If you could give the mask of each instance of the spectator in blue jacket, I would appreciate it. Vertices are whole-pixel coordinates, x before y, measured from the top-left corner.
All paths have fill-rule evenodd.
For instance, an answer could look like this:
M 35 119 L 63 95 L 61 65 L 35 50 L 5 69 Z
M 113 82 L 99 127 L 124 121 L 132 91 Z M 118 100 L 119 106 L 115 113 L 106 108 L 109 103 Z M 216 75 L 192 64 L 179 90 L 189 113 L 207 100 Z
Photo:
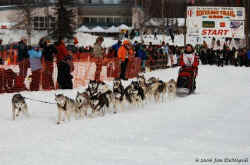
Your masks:
M 41 61 L 42 53 L 41 48 L 35 47 L 29 47 L 28 50 L 28 52 L 30 64 L 32 75 L 32 80 L 30 86 L 30 90 L 33 91 L 37 91 L 39 90 L 41 75 L 42 64 Z
M 117 57 L 117 54 L 119 49 L 122 44 L 122 43 L 119 39 L 118 42 L 112 46 L 112 48 L 115 52 L 115 57 Z
M 138 47 L 137 54 L 138 56 L 141 60 L 141 66 L 143 73 L 145 70 L 145 66 L 147 58 L 145 48 L 145 47 L 141 45 Z

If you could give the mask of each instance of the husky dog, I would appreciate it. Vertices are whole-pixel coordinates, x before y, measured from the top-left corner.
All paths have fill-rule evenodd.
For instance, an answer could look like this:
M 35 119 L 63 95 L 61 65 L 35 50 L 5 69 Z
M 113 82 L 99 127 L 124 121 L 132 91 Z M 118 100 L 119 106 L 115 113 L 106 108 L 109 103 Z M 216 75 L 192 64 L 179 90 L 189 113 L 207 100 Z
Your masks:
M 168 99 L 171 100 L 169 99 L 174 99 L 176 97 L 176 93 L 177 83 L 174 79 L 172 79 L 168 81 L 167 86 Z
M 158 89 L 161 84 L 159 83 L 159 79 L 155 78 L 156 77 L 151 77 L 147 82 L 145 78 L 145 77 L 141 75 L 142 76 L 138 76 L 137 78 L 140 86 L 143 90 L 145 95 L 145 99 L 146 97 L 148 101 L 152 101 L 152 97 L 153 98 L 156 100 L 157 100 L 159 96 L 160 98 L 160 93 L 157 92 Z
M 120 105 L 122 110 L 123 110 L 124 106 L 123 108 L 124 98 L 125 90 L 120 79 L 115 79 L 113 82 L 113 88 L 114 104 L 114 113 L 117 113 L 117 105 Z
M 87 114 L 88 110 L 91 106 L 90 97 L 88 93 L 89 92 L 82 92 L 84 93 L 77 92 L 77 95 L 75 100 L 78 110 L 80 113 L 80 118 L 83 118 L 84 116 L 87 117 Z
M 126 99 L 128 103 L 132 104 L 133 100 L 132 102 L 133 88 L 132 84 L 128 85 L 125 89 L 124 94 Z
M 137 93 L 138 95 L 141 99 L 142 102 L 145 98 L 145 95 L 143 90 L 139 83 L 140 82 L 134 81 L 133 80 L 132 84 L 134 91 L 139 91 Z
M 65 117 L 67 117 L 67 120 L 70 121 L 70 117 L 72 112 L 76 113 L 75 114 L 75 118 L 77 119 L 77 113 L 79 113 L 79 108 L 78 110 L 77 105 L 75 101 L 74 100 L 67 97 L 61 94 L 57 95 L 55 95 L 55 100 L 57 104 L 58 112 L 58 119 L 57 124 L 60 124 L 61 121 L 65 121 Z M 63 120 L 62 117 L 62 113 L 64 113 Z
M 88 83 L 87 91 L 91 97 L 97 95 L 98 93 L 99 83 L 95 80 L 90 80 L 89 85 Z
M 90 98 L 89 97 L 90 103 L 90 105 L 93 113 L 94 109 L 93 111 L 95 104 L 98 104 L 95 102 L 98 102 L 98 99 L 97 99 L 100 94 L 98 90 L 99 86 L 99 83 L 95 80 L 90 80 L 90 81 L 86 90 L 87 93 Z
M 144 92 L 143 89 L 142 89 L 137 81 L 132 81 L 132 83 L 128 86 L 127 86 L 125 90 L 125 94 L 127 101 L 131 104 L 135 104 L 133 105 L 139 106 L 140 102 L 141 104 L 142 102 L 145 98 Z
M 146 80 L 144 76 L 145 75 L 138 75 L 137 78 L 137 80 L 140 86 L 142 87 L 146 87 Z
M 151 100 L 152 96 L 156 102 L 159 102 L 160 100 L 164 101 L 165 99 L 165 98 L 167 91 L 167 83 L 162 81 L 157 78 L 153 77 L 152 77 L 149 79 L 147 84 L 144 82 L 146 84 L 147 88 L 147 89 L 146 95 L 149 96 L 150 100 Z
M 101 81 L 98 85 L 98 92 L 101 93 L 107 93 L 105 92 L 110 91 L 110 89 L 106 83 L 102 82 Z
M 19 116 L 21 112 L 28 116 L 29 116 L 28 111 L 28 107 L 25 101 L 25 98 L 20 94 L 15 94 L 12 98 L 12 108 L 13 120 L 17 119 L 15 118 Z
M 92 109 L 92 114 L 96 113 L 97 112 L 102 112 L 103 117 L 105 114 L 106 109 L 105 111 L 105 109 L 110 107 L 110 103 L 112 102 L 113 98 L 112 92 L 113 91 L 109 90 L 104 93 L 99 94 L 91 97 L 92 103 L 91 105 Z M 95 105 L 95 101 L 97 102 Z
M 151 84 L 155 83 L 159 81 L 159 79 L 155 77 L 152 77 L 148 79 L 148 83 Z
M 157 80 L 159 81 L 156 83 L 157 88 L 154 92 L 154 97 L 156 102 L 160 102 L 160 101 L 164 102 L 166 100 L 165 97 L 167 93 L 167 83 L 161 80 Z
M 151 89 L 151 84 L 147 83 L 145 77 L 142 75 L 141 75 L 137 77 L 138 82 L 140 87 L 142 88 L 144 92 L 145 98 L 150 100 L 152 95 L 153 95 L 152 88 Z
M 90 80 L 87 90 L 88 93 L 90 97 L 90 104 L 92 109 L 92 113 L 94 113 L 98 111 L 103 113 L 103 116 L 105 113 L 105 108 L 109 108 L 111 103 L 113 103 L 113 96 L 112 92 L 107 85 L 103 82 L 98 82 L 94 80 Z

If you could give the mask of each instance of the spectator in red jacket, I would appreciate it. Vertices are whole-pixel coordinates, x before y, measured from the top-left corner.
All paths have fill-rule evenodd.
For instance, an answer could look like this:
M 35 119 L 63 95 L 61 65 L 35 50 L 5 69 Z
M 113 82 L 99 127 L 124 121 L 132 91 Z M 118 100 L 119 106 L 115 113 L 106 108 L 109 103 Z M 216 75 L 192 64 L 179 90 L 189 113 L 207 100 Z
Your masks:
M 57 64 L 58 64 L 63 60 L 69 55 L 68 51 L 66 47 L 63 39 L 60 39 L 57 44 L 56 49 L 57 47 L 57 53 L 58 51 L 57 56 Z
M 66 47 L 63 39 L 60 39 L 56 46 L 57 52 L 57 65 L 58 71 L 57 80 L 60 89 L 71 89 L 73 88 L 73 84 L 72 82 L 73 76 L 70 74 L 74 71 L 74 67 L 71 54 L 70 53 L 67 49 Z

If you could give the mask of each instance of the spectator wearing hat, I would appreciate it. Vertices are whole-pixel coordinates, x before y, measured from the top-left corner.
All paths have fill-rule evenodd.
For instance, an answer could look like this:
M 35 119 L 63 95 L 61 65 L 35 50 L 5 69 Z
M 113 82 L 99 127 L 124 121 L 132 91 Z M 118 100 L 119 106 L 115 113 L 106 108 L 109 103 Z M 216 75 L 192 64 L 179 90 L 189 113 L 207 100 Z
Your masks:
M 29 47 L 28 50 L 29 59 L 32 75 L 32 80 L 30 86 L 30 90 L 33 91 L 38 91 L 39 89 L 41 75 L 41 71 L 42 67 L 41 60 L 42 55 L 41 48 L 35 47 Z
M 119 48 L 118 53 L 118 57 L 121 61 L 121 71 L 120 78 L 124 80 L 128 80 L 125 76 L 127 66 L 129 58 L 131 58 L 134 54 L 133 50 L 129 41 L 128 40 L 124 40 L 123 43 L 123 45 Z
M 98 37 L 96 40 L 96 41 L 93 48 L 93 57 L 97 58 L 96 59 L 96 66 L 95 79 L 96 81 L 100 81 L 100 75 L 102 67 L 102 63 L 104 51 L 103 47 L 101 46 L 104 40 L 103 37 Z

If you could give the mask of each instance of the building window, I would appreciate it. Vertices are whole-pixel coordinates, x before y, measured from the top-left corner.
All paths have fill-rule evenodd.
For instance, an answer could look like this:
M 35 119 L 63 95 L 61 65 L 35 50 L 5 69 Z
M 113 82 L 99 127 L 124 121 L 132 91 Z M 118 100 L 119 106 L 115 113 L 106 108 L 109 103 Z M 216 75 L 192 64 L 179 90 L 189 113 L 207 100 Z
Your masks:
M 91 19 L 90 23 L 93 24 L 97 24 L 98 20 L 97 22 L 97 18 L 91 18 Z
M 52 18 L 46 17 L 33 17 L 33 29 L 36 30 L 46 30 L 47 28 L 51 29 L 53 28 L 55 24 L 55 19 L 56 21 L 55 17 L 50 17 Z
M 89 24 L 90 22 L 90 18 L 86 17 L 83 18 L 83 23 L 85 24 Z
M 120 25 L 121 23 L 121 19 L 119 17 L 115 17 L 114 20 L 114 24 L 116 25 Z
M 102 18 L 99 18 L 99 23 L 103 25 L 104 24 L 106 23 L 106 19 L 104 17 L 100 17 Z
M 108 17 L 106 20 L 106 23 L 109 25 L 113 24 L 113 18 L 112 17 Z

